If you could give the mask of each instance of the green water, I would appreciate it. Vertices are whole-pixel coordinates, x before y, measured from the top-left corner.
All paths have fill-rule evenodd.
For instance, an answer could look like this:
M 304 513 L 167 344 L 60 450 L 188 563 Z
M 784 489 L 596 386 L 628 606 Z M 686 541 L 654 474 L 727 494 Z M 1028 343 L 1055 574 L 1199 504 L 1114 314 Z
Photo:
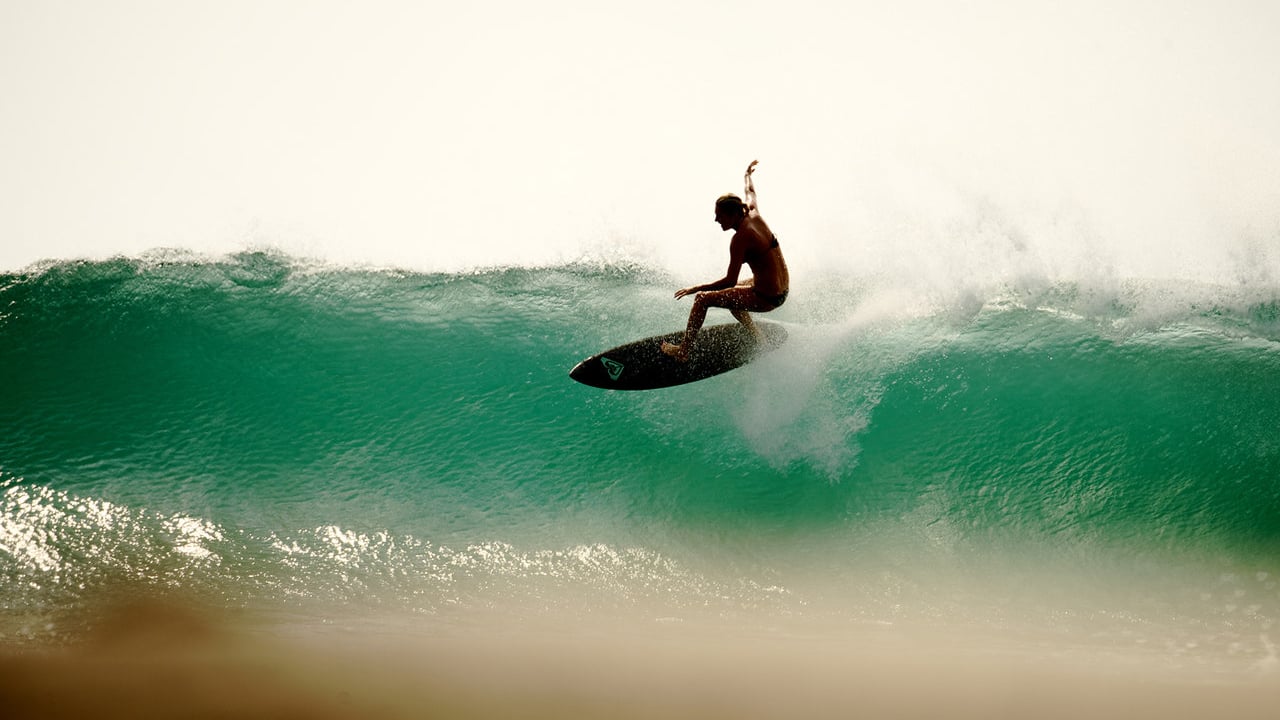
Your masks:
M 234 606 L 352 603 L 430 613 L 485 607 L 563 608 L 566 594 L 586 613 L 656 605 L 656 613 L 836 617 L 875 621 L 909 614 L 944 620 L 1055 622 L 1064 615 L 1120 638 L 1135 625 L 1163 638 L 1219 646 L 1265 636 L 1280 613 L 1280 329 L 1273 297 L 1240 299 L 1210 287 L 1149 311 L 1159 288 L 1137 288 L 1101 304 L 1078 286 L 1056 286 L 1035 299 L 1009 292 L 961 306 L 867 311 L 874 291 L 840 294 L 846 305 L 790 304 L 788 344 L 746 367 L 702 383 L 650 393 L 610 393 L 572 383 L 567 369 L 605 347 L 681 326 L 683 306 L 668 303 L 670 280 L 641 268 L 568 266 L 449 275 L 314 267 L 282 256 L 246 254 L 217 261 L 176 258 L 60 264 L 0 278 L 0 481 L 3 491 L 0 564 L 10 616 L 21 619 L 75 607 L 119 583 L 188 592 Z

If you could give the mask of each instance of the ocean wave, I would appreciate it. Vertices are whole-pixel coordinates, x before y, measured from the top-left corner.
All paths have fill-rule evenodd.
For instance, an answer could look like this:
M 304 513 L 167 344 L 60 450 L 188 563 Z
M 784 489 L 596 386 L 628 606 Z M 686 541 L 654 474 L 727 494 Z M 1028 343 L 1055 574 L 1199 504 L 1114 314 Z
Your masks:
M 241 492 L 317 520 L 320 506 L 341 513 L 372 506 L 370 524 L 424 529 L 398 502 L 435 503 L 444 509 L 432 530 L 447 533 L 515 517 L 539 526 L 547 514 L 594 505 L 623 516 L 682 522 L 700 513 L 753 515 L 762 522 L 842 522 L 862 511 L 896 511 L 896 499 L 946 480 L 964 488 L 954 512 L 982 522 L 1054 529 L 1061 523 L 1044 507 L 1095 495 L 1111 499 L 1077 517 L 1183 535 L 1217 531 L 1267 540 L 1277 532 L 1276 368 L 1280 360 L 1274 296 L 1207 287 L 1127 286 L 1107 300 L 1077 285 L 1004 288 L 987 297 L 939 307 L 875 286 L 821 288 L 778 313 L 793 337 L 785 348 L 746 368 L 702 384 L 625 399 L 580 388 L 564 377 L 574 362 L 605 347 L 682 325 L 684 305 L 670 305 L 665 276 L 640 269 L 575 265 L 454 274 L 326 268 L 278 255 L 244 254 L 210 261 L 169 256 L 62 264 L 3 280 L 3 366 L 10 401 L 0 410 L 2 466 L 11 474 L 133 501 L 171 485 L 182 489 L 159 503 L 178 513 L 190 502 L 234 514 L 244 512 Z M 839 321 L 825 322 L 831 306 L 808 306 L 838 295 L 848 306 Z M 1003 511 L 991 508 L 989 494 L 1006 497 Z M 881 495 L 874 489 L 898 483 L 908 489 Z M 705 497 L 686 486 L 714 481 Z M 1225 488 L 1254 487 L 1253 499 Z M 1152 505 L 1164 487 L 1182 488 Z M 681 501 L 658 501 L 656 487 Z

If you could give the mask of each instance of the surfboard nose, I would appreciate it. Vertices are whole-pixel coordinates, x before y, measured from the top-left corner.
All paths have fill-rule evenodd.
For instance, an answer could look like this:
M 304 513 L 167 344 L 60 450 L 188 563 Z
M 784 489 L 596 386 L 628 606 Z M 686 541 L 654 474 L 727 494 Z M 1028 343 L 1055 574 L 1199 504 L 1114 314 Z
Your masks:
M 580 362 L 571 369 L 569 373 L 570 378 L 580 383 L 596 387 L 608 387 L 606 374 L 602 371 L 599 361 L 595 358 L 591 358 Z

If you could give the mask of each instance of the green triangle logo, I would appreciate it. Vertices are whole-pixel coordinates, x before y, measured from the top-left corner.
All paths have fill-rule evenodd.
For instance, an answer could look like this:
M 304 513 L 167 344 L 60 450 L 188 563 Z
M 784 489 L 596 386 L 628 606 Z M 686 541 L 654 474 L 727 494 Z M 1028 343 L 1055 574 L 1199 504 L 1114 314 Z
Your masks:
M 605 368 L 611 380 L 614 381 L 618 380 L 624 369 L 624 365 L 616 361 L 606 357 L 602 357 L 601 361 Z

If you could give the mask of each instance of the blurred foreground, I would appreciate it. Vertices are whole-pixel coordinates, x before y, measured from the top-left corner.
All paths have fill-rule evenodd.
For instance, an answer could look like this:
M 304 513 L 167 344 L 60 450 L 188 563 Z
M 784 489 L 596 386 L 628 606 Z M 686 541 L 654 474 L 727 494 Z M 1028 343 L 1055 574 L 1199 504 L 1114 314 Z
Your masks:
M 494 623 L 492 618 L 428 629 L 425 620 L 368 623 L 360 627 L 235 620 L 172 605 L 149 603 L 119 608 L 78 644 L 59 647 L 10 646 L 0 650 L 0 707 L 7 719 L 231 717 L 244 718 L 673 718 L 891 717 L 900 718 L 1274 718 L 1280 686 L 1273 668 L 1228 677 L 1155 667 L 1140 657 L 1098 656 L 1085 661 L 987 637 L 885 626 L 825 633 L 786 633 L 764 628 L 691 626 L 681 622 L 561 624 Z

